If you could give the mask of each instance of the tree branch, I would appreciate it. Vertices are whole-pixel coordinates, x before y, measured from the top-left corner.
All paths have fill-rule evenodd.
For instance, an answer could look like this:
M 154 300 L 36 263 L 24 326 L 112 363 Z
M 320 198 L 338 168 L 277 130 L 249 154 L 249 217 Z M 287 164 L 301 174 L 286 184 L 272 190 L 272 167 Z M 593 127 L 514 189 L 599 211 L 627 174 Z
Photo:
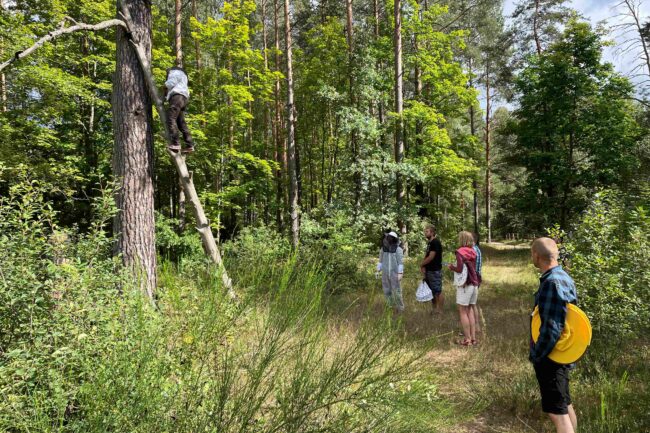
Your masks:
M 30 47 L 24 50 L 16 52 L 13 57 L 1 64 L 0 65 L 0 72 L 17 61 L 29 55 L 46 43 L 60 36 L 78 31 L 97 31 L 117 26 L 120 26 L 126 29 L 127 28 L 125 22 L 117 19 L 112 19 L 96 24 L 74 23 L 76 24 L 70 27 L 64 27 L 65 21 L 61 22 L 61 27 L 48 33 Z

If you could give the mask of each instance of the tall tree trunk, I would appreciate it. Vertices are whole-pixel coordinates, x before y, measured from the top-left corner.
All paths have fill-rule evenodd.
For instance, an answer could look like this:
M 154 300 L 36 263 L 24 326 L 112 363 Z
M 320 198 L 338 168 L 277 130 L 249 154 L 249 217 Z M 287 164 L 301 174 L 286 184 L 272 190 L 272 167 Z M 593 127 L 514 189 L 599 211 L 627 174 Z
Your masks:
M 292 43 L 290 13 L 290 0 L 284 0 L 285 35 L 286 49 L 286 67 L 287 89 L 287 152 L 289 168 L 289 199 L 292 242 L 294 248 L 298 246 L 299 240 L 299 220 L 298 197 L 299 196 L 295 138 L 295 113 L 293 87 Z
M 124 29 L 120 26 L 116 32 L 117 37 L 116 56 L 116 70 L 113 82 L 112 104 L 115 145 L 113 160 L 113 174 L 120 184 L 116 194 L 116 203 L 119 211 L 114 220 L 114 232 L 118 235 L 115 252 L 121 255 L 124 265 L 132 270 L 139 278 L 141 289 L 153 300 L 156 283 L 156 266 L 154 204 L 153 169 L 152 105 L 143 74 L 136 54 Z M 132 17 L 132 36 L 143 48 L 149 60 L 151 59 L 151 5 L 150 1 L 134 0 L 121 0 Z
M 378 121 L 381 131 L 381 132 L 378 138 L 379 142 L 379 147 L 383 150 L 385 147 L 385 136 L 383 128 L 384 124 L 384 105 L 381 97 L 377 103 Z M 380 35 L 380 17 L 379 0 L 373 0 L 374 28 L 374 38 L 375 42 L 378 42 Z M 379 189 L 378 194 L 379 192 L 380 205 L 383 210 L 386 206 L 387 186 L 383 180 L 378 183 Z M 380 60 L 378 60 L 376 66 L 377 70 L 382 74 L 383 67 Z M 383 156 L 382 158 L 382 169 L 384 163 Z
M 182 5 L 181 0 L 175 0 L 175 60 L 176 66 L 182 68 L 183 66 L 182 37 Z
M 273 125 L 273 131 L 275 146 L 276 161 L 278 165 L 276 172 L 276 223 L 280 231 L 284 226 L 284 199 L 285 195 L 283 186 L 284 182 L 284 178 L 283 173 L 286 173 L 286 155 L 283 137 L 282 138 L 281 115 L 281 88 L 280 79 L 276 78 L 274 86 L 275 115 Z M 274 28 L 275 50 L 275 71 L 281 72 L 280 59 L 280 31 L 279 8 L 278 0 L 274 0 Z
M 199 40 L 195 38 L 194 40 L 195 56 L 195 64 L 197 73 L 200 78 L 202 68 L 202 57 L 200 45 Z M 203 86 L 199 83 L 199 87 L 198 91 L 201 113 L 205 113 L 205 102 L 203 90 Z M 196 4 L 196 0 L 191 0 L 192 15 L 198 22 L 198 12 Z M 205 122 L 203 122 L 203 123 L 205 127 Z
M 474 231 L 479 238 L 479 243 L 480 241 L 479 214 L 478 189 L 478 183 L 477 179 L 472 180 L 473 198 L 473 221 Z M 470 131 L 472 136 L 475 137 L 476 135 L 475 112 L 473 103 L 471 104 L 469 109 L 470 119 Z M 473 79 L 472 60 L 470 57 L 469 62 L 469 87 L 473 89 Z
M 0 75 L 0 104 L 2 112 L 7 112 L 7 96 L 6 77 L 3 71 Z M 0 59 L 4 59 L 4 38 L 0 36 Z M 3 0 L 0 0 L 0 12 L 4 12 L 4 4 Z
M 346 4 L 347 37 L 348 51 L 349 96 L 350 104 L 352 108 L 357 108 L 357 100 L 355 92 L 354 75 L 354 41 L 352 0 L 345 0 Z M 361 206 L 362 179 L 359 165 L 359 150 L 356 130 L 352 130 L 350 135 L 353 163 L 355 166 L 353 178 L 355 186 L 354 197 L 354 217 L 356 221 Z
M 535 0 L 535 12 L 533 18 L 533 34 L 536 46 L 537 55 L 541 55 L 542 51 L 541 40 L 540 41 L 539 28 L 540 0 Z
M 420 65 L 418 60 L 415 60 L 414 69 L 413 85 L 415 90 L 414 99 L 420 103 L 422 100 L 423 84 Z M 415 194 L 420 197 L 420 208 L 418 214 L 423 217 L 427 217 L 427 211 L 424 200 L 425 186 L 423 182 L 417 181 L 415 187 Z M 422 122 L 418 119 L 415 124 L 415 136 L 416 146 L 418 149 L 422 149 L 423 141 L 421 136 L 422 132 Z M 420 50 L 417 31 L 414 36 L 414 43 L 413 48 L 416 53 Z M 419 7 L 418 14 L 418 20 L 422 21 L 422 9 Z
M 491 141 L 491 110 L 490 67 L 489 62 L 486 66 L 486 72 L 485 76 L 486 84 L 486 105 L 485 128 L 485 144 L 486 166 L 486 183 L 485 188 L 486 212 L 486 234 L 488 243 L 492 242 L 491 223 L 491 163 L 490 159 Z
M 263 109 L 263 134 L 264 154 L 264 158 L 268 159 L 270 154 L 274 154 L 273 145 L 271 146 L 271 150 L 269 153 L 269 132 L 273 127 L 270 117 L 270 102 L 265 102 Z M 261 16 L 263 39 L 262 37 L 263 47 L 264 70 L 267 71 L 269 67 L 268 58 L 268 36 L 266 16 L 267 16 L 267 0 L 262 0 Z M 270 191 L 267 190 L 264 199 L 264 218 L 263 218 L 265 225 L 269 224 L 270 217 L 269 213 L 270 199 Z
M 175 0 L 175 60 L 176 66 L 182 68 L 183 64 L 182 37 L 182 5 L 181 0 Z M 186 223 L 186 199 L 184 190 L 181 185 L 181 181 L 179 178 L 178 199 L 178 230 L 180 234 L 184 231 Z
M 404 153 L 403 124 L 402 113 L 403 115 L 403 68 L 402 64 L 401 5 L 401 0 L 394 0 L 394 19 L 395 23 L 394 34 L 394 54 L 395 72 L 394 76 L 395 84 L 394 88 L 395 92 L 395 110 L 396 114 L 395 135 L 395 162 L 399 164 L 403 161 Z M 405 183 L 400 173 L 396 174 L 396 193 L 398 206 L 402 209 L 404 205 L 406 192 Z M 407 234 L 407 227 L 401 215 L 398 222 L 402 235 Z M 404 250 L 405 256 L 408 252 L 408 245 L 404 242 Z

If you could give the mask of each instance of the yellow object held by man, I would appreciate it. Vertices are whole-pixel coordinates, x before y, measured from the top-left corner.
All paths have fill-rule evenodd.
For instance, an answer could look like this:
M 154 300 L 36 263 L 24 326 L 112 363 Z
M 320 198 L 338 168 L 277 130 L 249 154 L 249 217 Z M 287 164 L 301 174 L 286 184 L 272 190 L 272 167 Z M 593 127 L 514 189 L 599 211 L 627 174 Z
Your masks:
M 590 322 L 585 313 L 579 308 L 572 304 L 568 304 L 564 328 L 561 335 L 552 351 L 547 357 L 558 364 L 569 364 L 577 361 L 585 352 L 591 341 L 592 335 L 592 330 Z M 531 327 L 532 339 L 536 343 L 539 337 L 541 324 L 541 320 L 537 306 L 536 306 L 532 316 Z

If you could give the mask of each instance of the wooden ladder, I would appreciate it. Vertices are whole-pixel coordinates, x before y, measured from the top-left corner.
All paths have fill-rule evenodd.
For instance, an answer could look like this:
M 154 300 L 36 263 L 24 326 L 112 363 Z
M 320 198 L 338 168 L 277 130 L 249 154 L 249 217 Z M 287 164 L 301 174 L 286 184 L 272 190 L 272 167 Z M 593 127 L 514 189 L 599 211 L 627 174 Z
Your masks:
M 222 283 L 232 298 L 236 298 L 231 281 L 224 266 L 222 258 L 201 203 L 198 196 L 184 158 L 180 152 L 167 151 L 178 173 L 186 198 L 192 205 L 197 224 L 196 228 L 200 235 L 205 253 L 216 266 L 221 274 Z M 164 130 L 166 142 L 171 144 L 171 138 L 167 122 L 167 116 L 152 73 L 150 64 L 143 48 L 135 40 L 129 39 L 136 54 L 142 70 L 150 96 L 155 106 Z M 128 9 L 122 3 L 120 13 L 129 30 L 131 27 L 131 18 Z

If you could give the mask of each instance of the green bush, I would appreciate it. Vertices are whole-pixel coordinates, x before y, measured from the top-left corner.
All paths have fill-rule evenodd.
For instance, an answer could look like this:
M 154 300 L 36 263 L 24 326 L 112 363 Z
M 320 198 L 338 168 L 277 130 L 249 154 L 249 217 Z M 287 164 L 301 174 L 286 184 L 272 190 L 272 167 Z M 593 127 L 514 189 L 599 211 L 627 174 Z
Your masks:
M 564 245 L 570 258 L 570 273 L 576 282 L 580 306 L 586 311 L 592 322 L 595 339 L 610 344 L 622 336 L 644 336 L 650 327 L 650 259 L 650 190 L 635 194 L 615 191 L 603 191 L 595 196 L 592 204 L 583 214 L 581 220 Z
M 88 234 L 69 231 L 66 242 L 50 241 L 60 230 L 39 186 L 31 184 L 13 188 L 11 196 L 0 203 L 1 239 L 7 259 L 0 280 L 2 330 L 0 354 L 0 431 L 15 432 L 258 432 L 375 432 L 389 425 L 396 432 L 418 431 L 403 414 L 435 402 L 435 387 L 418 381 L 410 372 L 418 355 L 403 349 L 390 315 L 363 321 L 342 335 L 333 334 L 326 318 L 323 298 L 329 274 L 312 261 L 293 255 L 270 265 L 265 261 L 287 256 L 282 243 L 260 261 L 255 242 L 240 237 L 237 251 L 230 251 L 231 261 L 259 258 L 248 264 L 249 284 L 258 284 L 234 303 L 220 285 L 220 277 L 207 266 L 161 263 L 157 307 L 150 305 L 136 286 L 115 270 L 118 263 L 110 256 L 111 240 L 101 228 L 113 209 L 110 200 L 99 200 L 96 213 L 100 217 Z M 265 294 L 259 284 L 272 288 Z

